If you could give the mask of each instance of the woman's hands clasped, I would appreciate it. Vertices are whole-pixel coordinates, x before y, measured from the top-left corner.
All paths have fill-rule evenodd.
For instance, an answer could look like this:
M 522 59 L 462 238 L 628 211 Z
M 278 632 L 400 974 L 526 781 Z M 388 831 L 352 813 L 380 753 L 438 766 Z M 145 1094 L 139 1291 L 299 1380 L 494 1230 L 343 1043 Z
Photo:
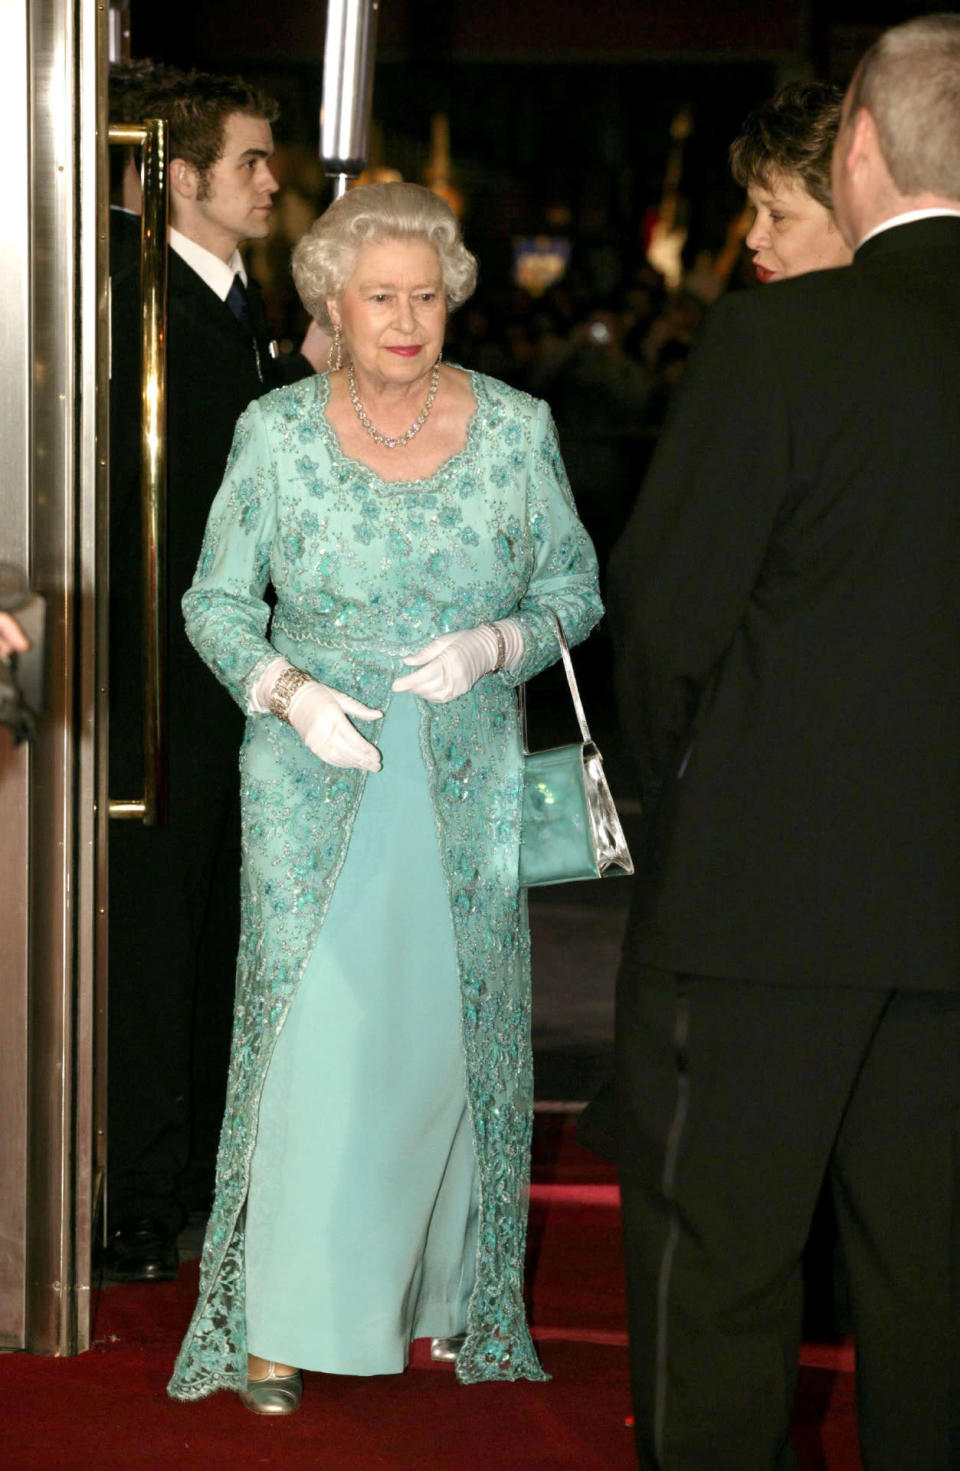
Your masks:
M 315 756 L 331 766 L 379 772 L 383 762 L 379 750 L 359 732 L 353 722 L 380 719 L 383 712 L 368 707 L 346 693 L 315 680 L 279 656 L 262 671 L 251 693 L 250 710 L 254 713 L 271 712 L 288 722 Z M 522 659 L 524 644 L 522 628 L 515 620 L 508 619 L 440 636 L 403 660 L 413 671 L 393 682 L 394 692 L 408 692 L 433 702 L 446 703 L 469 691 L 481 676 L 503 668 L 514 669 Z
M 408 692 L 435 703 L 446 703 L 469 691 L 482 676 L 502 667 L 514 668 L 523 655 L 523 637 L 519 627 L 513 620 L 503 620 L 495 625 L 484 624 L 472 629 L 441 635 L 404 660 L 407 665 L 415 666 L 415 671 L 394 681 L 392 688 L 394 692 Z
M 289 723 L 312 752 L 322 761 L 338 767 L 374 771 L 381 770 L 381 756 L 376 747 L 363 737 L 348 718 L 371 720 L 381 718 L 382 712 L 367 707 L 352 697 L 317 681 L 309 680 L 299 689 L 290 701 L 287 717 Z

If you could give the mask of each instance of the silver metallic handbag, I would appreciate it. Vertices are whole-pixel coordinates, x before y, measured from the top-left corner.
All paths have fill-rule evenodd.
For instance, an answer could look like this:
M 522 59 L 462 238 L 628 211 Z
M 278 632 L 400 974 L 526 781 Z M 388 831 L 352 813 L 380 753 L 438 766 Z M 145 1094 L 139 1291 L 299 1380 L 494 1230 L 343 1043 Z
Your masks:
M 533 753 L 528 750 L 525 688 L 519 687 L 521 727 L 524 756 L 519 882 L 523 888 L 585 879 L 633 875 L 634 868 L 620 820 L 603 770 L 602 757 L 590 734 L 562 625 L 554 614 L 560 650 L 583 742 Z

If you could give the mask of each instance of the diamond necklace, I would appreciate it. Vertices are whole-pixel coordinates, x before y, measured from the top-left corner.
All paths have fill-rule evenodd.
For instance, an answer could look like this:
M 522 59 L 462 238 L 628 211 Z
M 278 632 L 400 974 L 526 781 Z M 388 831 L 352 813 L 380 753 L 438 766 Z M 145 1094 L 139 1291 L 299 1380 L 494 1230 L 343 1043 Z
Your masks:
M 418 417 L 404 434 L 393 437 L 386 436 L 377 430 L 369 418 L 358 396 L 352 361 L 348 367 L 348 387 L 353 406 L 362 425 L 373 440 L 382 446 L 390 449 L 404 445 L 413 439 L 420 430 L 430 414 L 438 389 L 441 360 L 438 356 L 432 370 L 429 389 L 422 411 Z

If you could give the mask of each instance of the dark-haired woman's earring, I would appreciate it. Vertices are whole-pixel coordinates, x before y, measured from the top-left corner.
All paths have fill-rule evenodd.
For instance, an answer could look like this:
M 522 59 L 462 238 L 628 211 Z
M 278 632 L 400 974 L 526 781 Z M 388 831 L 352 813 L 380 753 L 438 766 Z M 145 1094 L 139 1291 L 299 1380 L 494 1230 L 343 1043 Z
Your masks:
M 328 371 L 335 372 L 340 370 L 342 366 L 342 335 L 340 326 L 338 324 L 334 330 L 334 334 L 328 356 Z

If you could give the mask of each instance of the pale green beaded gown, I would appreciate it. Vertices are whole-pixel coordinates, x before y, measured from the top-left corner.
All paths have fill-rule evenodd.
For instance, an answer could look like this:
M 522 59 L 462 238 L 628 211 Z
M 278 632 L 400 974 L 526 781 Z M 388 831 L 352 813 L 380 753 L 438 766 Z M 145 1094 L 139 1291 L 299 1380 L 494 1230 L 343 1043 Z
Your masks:
M 576 516 L 546 405 L 474 373 L 475 408 L 464 448 L 425 481 L 392 483 L 344 456 L 325 417 L 328 383 L 321 375 L 252 403 L 240 421 L 185 610 L 191 641 L 245 709 L 257 677 L 277 654 L 386 715 L 359 728 L 383 749 L 383 771 L 368 775 L 327 766 L 273 715 L 250 716 L 241 759 L 243 822 L 242 925 L 232 1057 L 214 1206 L 204 1247 L 199 1298 L 169 1389 L 182 1399 L 245 1385 L 247 1350 L 306 1368 L 364 1374 L 402 1369 L 410 1336 L 468 1333 L 456 1367 L 462 1381 L 543 1376 L 526 1326 L 522 1290 L 532 1099 L 528 935 L 525 900 L 517 889 L 521 755 L 514 687 L 557 658 L 553 610 L 575 644 L 601 616 L 593 549 Z M 444 706 L 390 693 L 405 656 L 440 634 L 505 617 L 517 618 L 526 642 L 520 668 L 481 679 L 471 692 Z M 263 593 L 271 582 L 277 595 L 273 619 Z

